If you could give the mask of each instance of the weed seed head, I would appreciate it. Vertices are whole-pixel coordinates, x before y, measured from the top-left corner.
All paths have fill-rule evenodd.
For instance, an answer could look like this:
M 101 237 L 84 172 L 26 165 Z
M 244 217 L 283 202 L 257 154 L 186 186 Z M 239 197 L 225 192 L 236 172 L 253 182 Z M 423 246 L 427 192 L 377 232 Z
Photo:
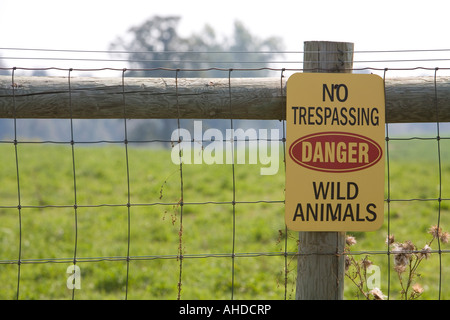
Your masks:
M 349 246 L 355 245 L 357 242 L 354 236 L 347 235 L 346 238 L 346 244 Z

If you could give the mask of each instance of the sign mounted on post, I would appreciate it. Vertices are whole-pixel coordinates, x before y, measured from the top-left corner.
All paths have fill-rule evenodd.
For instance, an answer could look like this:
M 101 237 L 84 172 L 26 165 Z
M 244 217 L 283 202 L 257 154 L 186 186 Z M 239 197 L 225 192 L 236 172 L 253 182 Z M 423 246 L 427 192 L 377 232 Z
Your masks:
M 297 73 L 290 77 L 287 84 L 286 137 L 286 186 L 285 219 L 288 228 L 297 231 L 373 231 L 382 226 L 384 213 L 384 188 L 385 100 L 383 80 L 378 75 L 369 74 L 316 73 Z

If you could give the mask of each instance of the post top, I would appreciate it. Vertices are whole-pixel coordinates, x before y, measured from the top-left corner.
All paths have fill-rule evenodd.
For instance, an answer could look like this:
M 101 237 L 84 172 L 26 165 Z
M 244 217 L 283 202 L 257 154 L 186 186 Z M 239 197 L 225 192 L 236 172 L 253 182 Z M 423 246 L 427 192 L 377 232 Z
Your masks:
M 306 41 L 304 44 L 304 63 L 303 67 L 305 72 L 308 72 L 351 73 L 353 66 L 353 58 L 354 44 L 350 42 L 317 41 Z

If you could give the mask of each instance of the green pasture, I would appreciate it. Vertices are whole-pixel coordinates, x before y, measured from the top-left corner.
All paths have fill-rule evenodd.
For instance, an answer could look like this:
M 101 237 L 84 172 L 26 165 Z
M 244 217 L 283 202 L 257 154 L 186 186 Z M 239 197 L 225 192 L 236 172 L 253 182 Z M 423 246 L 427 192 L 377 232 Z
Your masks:
M 73 290 L 67 289 L 67 268 L 72 265 L 75 252 L 81 276 L 80 289 L 75 289 L 74 299 L 124 299 L 126 295 L 128 299 L 177 299 L 181 264 L 181 299 L 230 299 L 233 291 L 233 299 L 276 299 L 295 299 L 296 260 L 290 256 L 284 258 L 283 251 L 296 252 L 296 232 L 284 232 L 284 166 L 281 151 L 279 169 L 277 175 L 260 175 L 261 164 L 236 164 L 234 168 L 235 189 L 233 194 L 233 167 L 228 164 L 195 164 L 182 166 L 182 177 L 179 166 L 171 162 L 171 149 L 154 149 L 144 145 L 128 145 L 129 183 L 128 185 L 125 145 L 75 145 L 75 181 L 73 175 L 72 146 L 46 143 L 18 143 L 19 187 L 17 182 L 15 148 L 14 144 L 2 143 L 0 149 L 0 299 L 15 299 L 19 287 L 19 299 L 72 299 Z M 365 233 L 353 232 L 358 242 L 352 249 L 362 259 L 370 252 L 370 258 L 381 269 L 381 289 L 391 299 L 399 299 L 398 278 L 386 253 L 385 239 L 388 231 L 399 241 L 412 240 L 420 249 L 431 237 L 427 232 L 429 226 L 437 224 L 440 207 L 440 224 L 445 231 L 450 225 L 450 141 L 441 139 L 441 172 L 439 168 L 436 140 L 389 141 L 389 186 L 391 202 L 385 206 L 385 223 L 379 231 Z M 420 299 L 437 299 L 440 285 L 442 300 L 450 297 L 449 254 L 435 254 L 419 266 L 421 276 L 417 280 L 425 290 Z M 352 283 L 346 279 L 345 299 L 361 299 Z M 182 261 L 177 258 L 180 248 L 184 257 Z M 73 206 L 75 202 L 74 182 L 76 185 L 76 211 Z M 22 208 L 18 210 L 18 189 Z M 441 189 L 442 202 L 437 201 Z M 445 244 L 441 244 L 442 251 L 448 249 Z M 386 197 L 389 189 L 386 179 Z M 19 251 L 22 263 L 18 265 Z M 129 195 L 131 206 L 127 207 Z M 234 264 L 231 255 L 234 251 Z

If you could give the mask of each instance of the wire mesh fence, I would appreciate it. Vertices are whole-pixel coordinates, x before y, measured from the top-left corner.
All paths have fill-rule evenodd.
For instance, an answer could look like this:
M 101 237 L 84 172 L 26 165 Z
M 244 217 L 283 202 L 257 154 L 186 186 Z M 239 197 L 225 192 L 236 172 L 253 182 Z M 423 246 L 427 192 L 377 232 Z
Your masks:
M 298 235 L 286 229 L 284 222 L 284 190 L 285 120 L 244 121 L 233 117 L 233 79 L 244 71 L 255 76 L 270 74 L 280 79 L 280 92 L 284 93 L 285 77 L 302 69 L 271 68 L 221 69 L 165 69 L 167 77 L 175 80 L 177 101 L 184 72 L 207 74 L 219 70 L 228 81 L 227 98 L 231 120 L 182 119 L 178 102 L 178 118 L 138 120 L 128 118 L 126 82 L 130 71 L 153 71 L 122 69 L 1 68 L 9 73 L 11 94 L 0 98 L 12 100 L 14 115 L 9 119 L 2 119 L 0 202 L 1 236 L 0 263 L 3 299 L 28 299 L 32 298 L 81 299 L 103 298 L 128 299 L 294 299 L 295 293 Z M 436 81 L 442 68 L 419 68 L 436 79 L 431 89 L 435 97 L 429 111 L 437 115 L 434 123 L 410 125 L 386 124 L 386 180 L 385 223 L 378 232 L 352 233 L 357 242 L 346 255 L 355 259 L 370 259 L 379 271 L 376 284 L 389 299 L 402 298 L 407 273 L 396 270 L 398 251 L 385 242 L 388 235 L 395 235 L 397 244 L 410 240 L 415 244 L 405 255 L 422 254 L 420 277 L 413 279 L 423 298 L 448 298 L 446 232 L 429 234 L 431 226 L 448 227 L 450 165 L 448 159 L 450 132 L 448 125 L 440 121 L 437 101 L 441 98 Z M 73 87 L 78 74 L 116 72 L 118 85 L 115 93 L 120 96 L 123 118 L 98 120 L 86 119 L 21 119 L 15 102 L 21 96 L 19 77 L 46 70 L 57 72 L 67 80 L 69 112 L 77 108 Z M 364 297 L 352 281 L 355 270 L 349 268 L 345 292 L 347 298 Z M 390 68 L 364 68 L 353 71 L 378 73 L 385 79 L 389 78 Z M 29 132 L 33 126 L 44 128 L 47 136 L 34 138 Z M 409 74 L 418 68 L 397 68 L 391 72 Z M 433 239 L 430 251 L 422 248 Z

